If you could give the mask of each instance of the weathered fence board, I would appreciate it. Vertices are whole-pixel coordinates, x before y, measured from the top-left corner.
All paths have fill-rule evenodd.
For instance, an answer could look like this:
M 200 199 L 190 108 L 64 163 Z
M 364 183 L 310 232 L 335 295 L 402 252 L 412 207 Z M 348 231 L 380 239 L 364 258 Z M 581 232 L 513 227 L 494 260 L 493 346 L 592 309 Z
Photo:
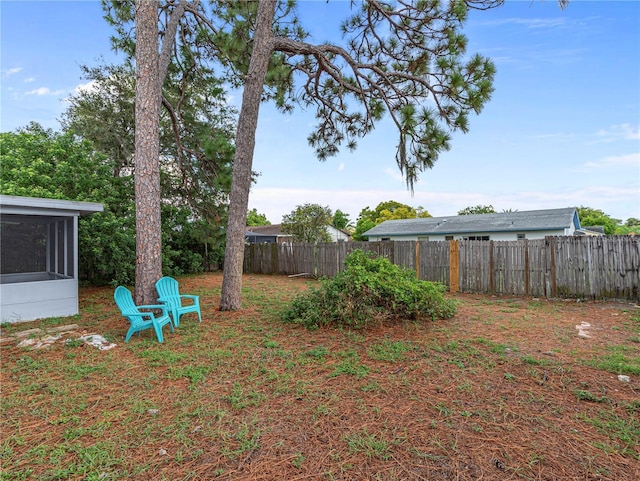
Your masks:
M 448 242 L 432 242 L 424 241 L 417 244 L 420 246 L 419 255 L 419 278 L 425 280 L 442 283 L 448 286 L 450 285 L 450 261 L 449 252 L 450 248 Z
M 455 291 L 544 297 L 608 298 L 639 300 L 640 272 L 640 238 L 632 236 L 573 237 L 566 236 L 532 240 L 504 241 L 460 241 L 440 242 L 418 241 L 348 242 L 310 244 L 303 243 L 283 244 L 252 244 L 245 251 L 245 271 L 254 273 L 303 274 L 320 277 L 333 277 L 343 269 L 345 258 L 356 249 L 373 252 L 389 259 L 395 264 L 414 270 L 420 279 L 444 283 Z

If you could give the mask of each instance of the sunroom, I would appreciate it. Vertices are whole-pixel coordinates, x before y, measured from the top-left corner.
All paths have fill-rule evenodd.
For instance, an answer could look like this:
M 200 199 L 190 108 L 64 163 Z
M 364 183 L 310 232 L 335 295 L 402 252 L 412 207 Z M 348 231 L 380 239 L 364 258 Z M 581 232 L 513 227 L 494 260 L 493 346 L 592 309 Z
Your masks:
M 0 195 L 0 321 L 12 323 L 52 317 L 63 317 L 78 314 L 78 222 L 79 216 L 103 211 L 103 204 L 96 203 Z

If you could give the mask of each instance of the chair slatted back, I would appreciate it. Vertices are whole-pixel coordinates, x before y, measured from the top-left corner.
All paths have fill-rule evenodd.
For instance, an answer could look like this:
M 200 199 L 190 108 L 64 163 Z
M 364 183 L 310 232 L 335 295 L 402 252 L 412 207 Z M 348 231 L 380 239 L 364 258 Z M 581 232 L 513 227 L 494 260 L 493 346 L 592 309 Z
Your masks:
M 122 286 L 118 286 L 114 293 L 114 300 L 124 316 L 126 316 L 140 313 L 139 309 L 135 304 L 133 300 L 131 292 L 126 288 Z
M 159 295 L 159 298 L 175 298 L 171 301 L 176 303 L 180 308 L 181 304 L 179 290 L 179 285 L 178 281 L 170 277 L 162 277 L 156 284 L 156 289 Z

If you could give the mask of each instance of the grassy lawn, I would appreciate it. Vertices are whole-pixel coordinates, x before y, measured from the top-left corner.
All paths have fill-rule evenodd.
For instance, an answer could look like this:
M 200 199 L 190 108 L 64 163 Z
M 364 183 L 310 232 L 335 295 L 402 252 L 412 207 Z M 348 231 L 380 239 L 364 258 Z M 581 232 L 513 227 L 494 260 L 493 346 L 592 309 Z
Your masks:
M 182 292 L 201 295 L 203 322 L 198 324 L 196 314 L 185 315 L 174 335 L 165 329 L 165 344 L 158 344 L 151 329 L 123 343 L 127 326 L 113 302 L 113 288 L 81 288 L 81 314 L 75 317 L 2 326 L 3 339 L 23 330 L 74 324 L 80 326 L 44 350 L 18 347 L 19 338 L 1 343 L 1 373 L 0 480 L 213 480 L 514 480 L 640 480 L 640 310 L 631 304 L 500 298 L 474 295 L 454 295 L 459 302 L 458 315 L 446 321 L 379 326 L 366 331 L 323 329 L 311 331 L 281 323 L 279 313 L 288 300 L 315 281 L 275 276 L 245 276 L 241 312 L 218 312 L 221 274 L 214 273 L 179 279 Z M 102 351 L 76 340 L 81 334 L 101 334 L 118 346 Z M 588 322 L 585 338 L 575 327 Z M 629 376 L 630 382 L 620 381 L 619 375 Z

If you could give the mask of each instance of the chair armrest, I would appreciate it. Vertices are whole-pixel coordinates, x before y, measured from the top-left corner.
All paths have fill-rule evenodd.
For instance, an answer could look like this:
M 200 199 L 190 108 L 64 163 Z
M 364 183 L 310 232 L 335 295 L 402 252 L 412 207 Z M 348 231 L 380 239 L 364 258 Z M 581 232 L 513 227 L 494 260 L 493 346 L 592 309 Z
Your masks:
M 194 300 L 199 298 L 199 296 L 197 295 L 181 295 L 180 297 L 192 299 L 194 299 Z
M 151 309 L 149 310 L 159 309 L 163 311 L 163 315 L 168 315 L 168 308 L 166 305 L 162 304 L 157 304 L 159 305 L 144 305 L 138 306 L 138 309 L 142 310 L 143 309 Z M 141 313 L 144 314 L 149 315 L 152 313 Z
M 163 296 L 158 298 L 158 301 L 163 302 L 169 302 L 174 299 L 180 300 L 180 296 L 178 295 L 172 295 L 170 296 Z

